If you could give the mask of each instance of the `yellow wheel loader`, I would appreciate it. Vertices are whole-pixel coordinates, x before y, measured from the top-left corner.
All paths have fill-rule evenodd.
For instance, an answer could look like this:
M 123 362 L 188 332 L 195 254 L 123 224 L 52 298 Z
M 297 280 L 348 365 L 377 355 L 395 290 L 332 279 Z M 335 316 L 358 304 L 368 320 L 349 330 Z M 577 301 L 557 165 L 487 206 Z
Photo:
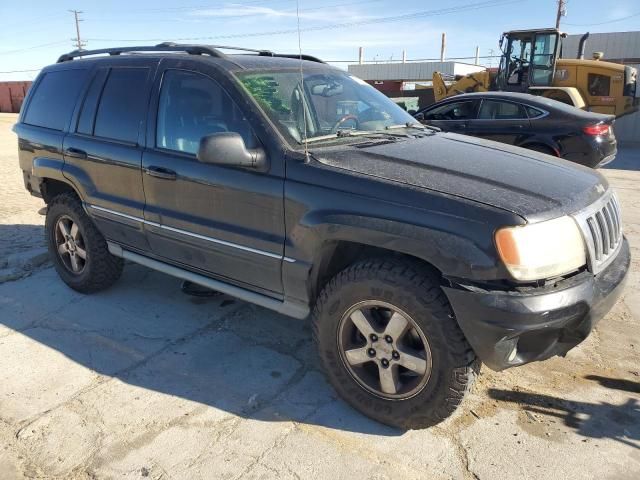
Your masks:
M 602 61 L 602 52 L 594 53 L 594 59 L 584 60 L 585 44 L 589 34 L 584 34 L 580 41 L 578 59 L 562 59 L 562 39 L 567 36 L 554 29 L 541 29 L 539 30 L 523 30 L 506 32 L 501 36 L 500 45 L 502 56 L 497 73 L 482 71 L 457 78 L 452 82 L 447 82 L 443 75 L 436 71 L 433 76 L 433 85 L 435 101 L 462 93 L 490 91 L 510 91 L 534 94 L 558 100 L 586 110 L 619 116 L 637 111 L 639 99 L 636 95 L 637 83 L 637 70 L 632 67 L 610 62 Z

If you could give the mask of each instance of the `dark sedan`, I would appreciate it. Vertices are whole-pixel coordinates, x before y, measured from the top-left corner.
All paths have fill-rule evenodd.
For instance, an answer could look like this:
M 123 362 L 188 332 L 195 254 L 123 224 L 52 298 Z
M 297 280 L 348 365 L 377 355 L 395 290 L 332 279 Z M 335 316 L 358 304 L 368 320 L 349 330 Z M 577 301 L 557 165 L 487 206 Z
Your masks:
M 480 137 L 521 147 L 559 157 L 587 166 L 596 168 L 611 162 L 615 157 L 617 150 L 615 136 L 612 127 L 615 120 L 614 116 L 585 111 L 547 98 L 526 94 L 504 92 L 467 93 L 458 95 L 432 105 L 418 112 L 414 115 L 420 122 L 438 127 L 442 130 Z

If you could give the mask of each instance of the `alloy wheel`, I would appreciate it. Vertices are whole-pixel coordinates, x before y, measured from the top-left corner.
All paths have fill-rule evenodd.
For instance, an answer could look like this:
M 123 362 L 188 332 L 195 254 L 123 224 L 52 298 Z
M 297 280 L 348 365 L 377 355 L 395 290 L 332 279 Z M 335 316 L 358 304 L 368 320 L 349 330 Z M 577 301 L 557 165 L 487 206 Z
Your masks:
M 64 215 L 57 220 L 54 233 L 57 252 L 58 256 L 65 267 L 72 273 L 77 275 L 82 273 L 85 267 L 87 258 L 86 247 L 82 234 L 77 223 L 73 221 L 70 217 Z
M 351 375 L 360 385 L 372 393 L 383 398 L 398 400 L 409 398 L 419 393 L 426 385 L 430 377 L 432 366 L 431 352 L 428 341 L 418 324 L 407 314 L 400 309 L 388 303 L 380 301 L 364 301 L 353 306 L 343 315 L 338 330 L 338 347 L 344 364 Z

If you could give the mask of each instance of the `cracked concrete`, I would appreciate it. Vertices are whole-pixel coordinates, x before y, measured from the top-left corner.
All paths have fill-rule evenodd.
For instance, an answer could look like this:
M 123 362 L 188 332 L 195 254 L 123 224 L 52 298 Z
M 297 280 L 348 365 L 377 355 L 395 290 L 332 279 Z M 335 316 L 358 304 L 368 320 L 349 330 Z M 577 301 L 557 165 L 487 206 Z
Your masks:
M 194 479 L 224 478 L 343 479 L 361 478 L 498 479 L 524 478 L 603 479 L 635 479 L 640 477 L 640 212 L 639 171 L 606 170 L 606 174 L 618 190 L 634 257 L 633 269 L 625 295 L 587 340 L 567 356 L 498 373 L 484 369 L 474 390 L 454 417 L 431 430 L 402 432 L 368 420 L 341 401 L 318 370 L 308 322 L 293 320 L 225 296 L 196 298 L 183 295 L 179 280 L 129 264 L 121 280 L 110 290 L 86 297 L 68 289 L 47 264 L 29 271 L 27 277 L 0 283 L 0 478 L 93 479 L 111 478 Z M 38 247 L 42 218 L 35 213 L 42 203 L 23 192 L 15 155 L 15 141 L 5 131 L 9 116 L 0 117 L 0 164 L 7 173 L 12 187 L 0 193 L 0 232 L 18 232 L 17 253 Z M 0 257 L 10 251 L 11 241 L 1 238 Z M 624 166 L 640 165 L 640 156 L 633 152 Z

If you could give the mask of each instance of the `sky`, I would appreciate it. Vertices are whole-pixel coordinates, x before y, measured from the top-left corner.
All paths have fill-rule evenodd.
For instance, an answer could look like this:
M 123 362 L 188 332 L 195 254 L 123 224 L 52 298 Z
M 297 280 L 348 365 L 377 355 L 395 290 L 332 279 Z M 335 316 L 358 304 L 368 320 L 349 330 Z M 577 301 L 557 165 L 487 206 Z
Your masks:
M 186 0 L 180 3 L 173 0 L 103 0 L 99 1 L 65 0 L 0 0 L 0 80 L 32 80 L 43 66 L 54 62 L 60 54 L 75 49 L 72 39 L 76 37 L 73 9 L 81 10 L 80 34 L 88 49 L 132 45 L 150 45 L 165 41 L 230 45 L 290 53 L 298 53 L 298 8 L 302 51 L 346 68 L 349 62 L 356 63 L 360 46 L 364 47 L 365 61 L 399 60 L 404 49 L 408 60 L 439 58 L 442 32 L 447 34 L 447 57 L 473 57 L 478 45 L 481 57 L 498 53 L 498 38 L 504 30 L 554 27 L 558 0 L 448 0 L 444 1 L 334 0 Z M 567 16 L 562 18 L 561 29 L 569 33 L 625 31 L 640 30 L 640 2 L 636 0 L 567 0 Z

